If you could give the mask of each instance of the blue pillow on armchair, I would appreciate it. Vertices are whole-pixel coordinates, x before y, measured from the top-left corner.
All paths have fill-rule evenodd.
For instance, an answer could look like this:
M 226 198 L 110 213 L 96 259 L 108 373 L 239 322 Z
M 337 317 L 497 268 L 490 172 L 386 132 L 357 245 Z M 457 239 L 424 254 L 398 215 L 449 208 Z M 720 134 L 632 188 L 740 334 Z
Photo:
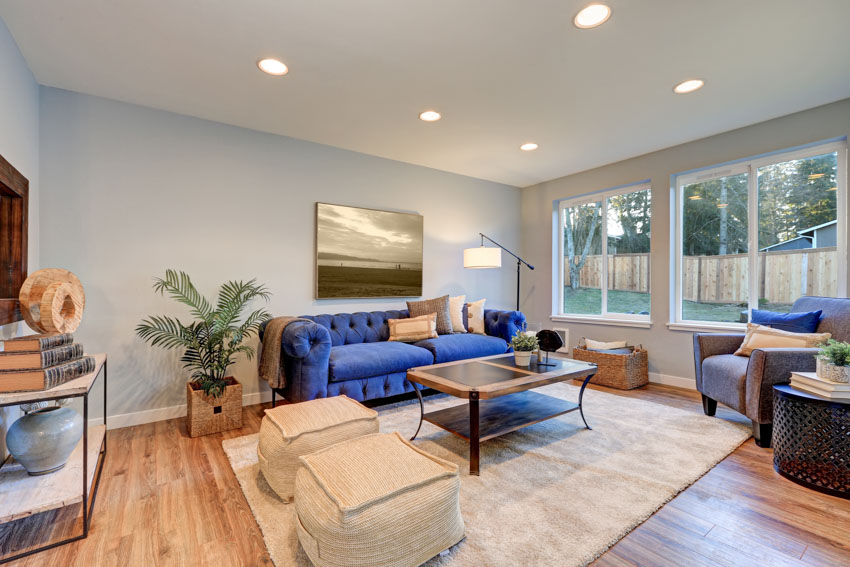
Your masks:
M 809 312 L 785 313 L 774 312 L 765 310 L 753 310 L 751 320 L 752 323 L 764 325 L 781 330 L 799 333 L 812 333 L 816 332 L 821 316 L 822 312 L 821 310 Z

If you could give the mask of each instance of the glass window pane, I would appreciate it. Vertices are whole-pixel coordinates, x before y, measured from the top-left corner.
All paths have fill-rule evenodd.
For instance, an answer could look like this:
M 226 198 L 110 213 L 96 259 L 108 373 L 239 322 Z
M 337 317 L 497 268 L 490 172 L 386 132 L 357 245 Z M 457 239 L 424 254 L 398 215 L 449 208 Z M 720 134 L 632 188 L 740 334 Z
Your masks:
M 607 209 L 607 260 L 608 277 L 607 312 L 614 313 L 649 315 L 650 305 L 649 283 L 650 277 L 650 192 L 648 189 L 609 197 Z
M 836 296 L 838 283 L 837 230 L 837 152 L 769 165 L 758 169 L 759 246 L 759 308 L 788 313 L 793 302 L 802 295 Z
M 564 251 L 564 313 L 575 314 L 589 314 L 600 315 L 602 311 L 601 290 L 602 259 L 601 236 L 602 229 L 601 225 L 602 205 L 601 201 L 564 209 L 562 221 L 563 225 Z
M 742 173 L 691 184 L 683 186 L 683 202 L 682 315 L 684 320 L 731 322 L 747 322 L 748 294 L 748 191 L 748 174 Z

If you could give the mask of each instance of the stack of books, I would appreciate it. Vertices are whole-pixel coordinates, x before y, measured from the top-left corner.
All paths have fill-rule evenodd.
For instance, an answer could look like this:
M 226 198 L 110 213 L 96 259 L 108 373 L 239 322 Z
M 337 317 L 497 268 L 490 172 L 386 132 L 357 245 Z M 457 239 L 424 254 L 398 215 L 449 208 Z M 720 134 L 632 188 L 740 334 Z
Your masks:
M 46 390 L 95 371 L 95 361 L 93 357 L 84 355 L 83 345 L 74 343 L 73 335 L 69 333 L 46 335 L 33 335 L 0 341 L 0 393 L 12 392 Z
M 830 381 L 819 377 L 813 372 L 791 372 L 791 386 L 797 389 L 824 397 L 833 399 L 850 400 L 850 383 L 842 383 Z

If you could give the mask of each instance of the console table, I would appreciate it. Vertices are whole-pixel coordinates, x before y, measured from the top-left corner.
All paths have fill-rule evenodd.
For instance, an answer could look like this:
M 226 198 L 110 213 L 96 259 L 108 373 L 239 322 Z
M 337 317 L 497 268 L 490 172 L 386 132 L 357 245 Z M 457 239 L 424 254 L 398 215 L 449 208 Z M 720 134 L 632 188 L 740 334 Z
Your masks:
M 64 467 L 56 472 L 38 476 L 31 476 L 11 458 L 0 466 L 0 525 L 40 513 L 81 503 L 83 533 L 0 558 L 1 564 L 88 537 L 92 513 L 106 455 L 107 364 L 105 354 L 95 354 L 95 371 L 47 390 L 0 394 L 0 407 L 70 398 L 83 398 L 83 436 Z M 89 395 L 101 372 L 103 376 L 103 424 L 89 427 Z
M 774 411 L 773 432 L 774 468 L 782 476 L 809 488 L 844 498 L 850 499 L 850 400 L 840 400 L 827 398 L 793 388 L 789 385 L 778 385 L 774 387 Z

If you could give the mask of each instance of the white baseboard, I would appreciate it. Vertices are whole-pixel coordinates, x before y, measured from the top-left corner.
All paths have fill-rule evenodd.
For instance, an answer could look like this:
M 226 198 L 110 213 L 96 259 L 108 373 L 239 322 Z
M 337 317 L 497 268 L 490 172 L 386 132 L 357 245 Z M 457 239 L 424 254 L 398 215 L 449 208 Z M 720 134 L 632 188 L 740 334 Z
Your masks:
M 186 404 L 174 406 L 116 415 L 109 415 L 107 418 L 107 425 L 109 430 L 139 425 L 186 416 Z M 259 404 L 271 401 L 271 391 L 257 392 L 243 395 L 243 406 Z M 89 419 L 90 426 L 102 424 L 102 418 Z
M 696 390 L 696 386 L 695 379 L 681 377 L 650 372 L 649 377 L 649 382 L 665 385 L 674 386 L 687 389 Z

